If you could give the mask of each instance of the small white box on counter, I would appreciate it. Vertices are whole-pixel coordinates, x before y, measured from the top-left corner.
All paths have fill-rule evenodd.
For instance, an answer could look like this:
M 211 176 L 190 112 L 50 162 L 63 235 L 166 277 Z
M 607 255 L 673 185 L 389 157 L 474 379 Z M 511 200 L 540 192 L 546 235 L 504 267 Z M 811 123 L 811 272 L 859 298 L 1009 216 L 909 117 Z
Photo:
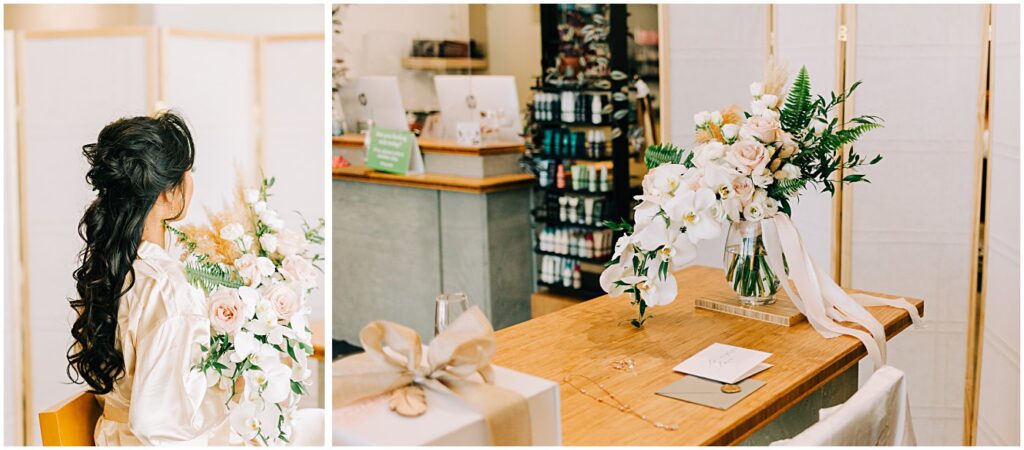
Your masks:
M 397 446 L 440 445 L 491 445 L 490 434 L 482 414 L 472 409 L 451 393 L 442 393 L 426 388 L 427 412 L 418 417 L 403 417 L 388 409 L 389 393 L 370 398 L 333 410 L 333 445 L 374 445 Z M 546 446 L 561 445 L 561 426 L 559 385 L 551 381 L 497 366 L 493 366 L 496 385 L 518 393 L 527 399 L 529 409 L 533 444 Z

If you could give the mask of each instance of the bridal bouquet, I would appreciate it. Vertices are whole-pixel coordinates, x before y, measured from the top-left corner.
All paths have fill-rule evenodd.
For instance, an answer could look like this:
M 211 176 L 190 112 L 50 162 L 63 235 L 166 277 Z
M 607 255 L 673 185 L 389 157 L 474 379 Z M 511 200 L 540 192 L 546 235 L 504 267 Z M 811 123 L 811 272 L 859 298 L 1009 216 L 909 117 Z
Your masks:
M 767 81 L 750 84 L 750 111 L 744 112 L 733 106 L 716 111 L 696 113 L 696 145 L 691 152 L 666 144 L 648 148 L 646 157 L 649 173 L 645 176 L 634 218 L 635 228 L 626 223 L 609 225 L 626 234 L 617 241 L 613 258 L 601 277 L 602 288 L 611 295 L 631 294 L 632 302 L 639 307 L 639 316 L 631 322 L 637 328 L 643 325 L 647 308 L 671 303 L 677 297 L 677 284 L 672 272 L 695 258 L 697 242 L 718 237 L 726 223 L 731 224 L 725 255 L 726 278 L 744 305 L 772 303 L 780 282 L 762 242 L 761 223 L 779 215 L 790 215 L 792 202 L 809 185 L 834 194 L 834 183 L 867 181 L 863 174 L 851 173 L 836 181 L 833 177 L 837 170 L 849 171 L 881 161 L 881 155 L 867 161 L 851 149 L 842 158 L 843 146 L 854 142 L 866 132 L 881 126 L 881 118 L 861 115 L 841 124 L 831 114 L 860 84 L 855 82 L 848 91 L 826 97 L 811 97 L 809 78 L 805 68 L 798 73 L 787 96 L 781 93 L 787 76 L 778 68 L 771 71 Z M 776 269 L 785 266 L 780 256 Z
M 307 317 L 311 310 L 305 296 L 315 287 L 321 256 L 310 252 L 309 243 L 322 243 L 323 220 L 315 227 L 306 224 L 301 231 L 286 228 L 277 212 L 268 207 L 267 200 L 275 179 L 264 178 L 258 189 L 241 189 L 239 201 L 226 211 L 211 215 L 210 225 L 199 227 L 168 228 L 185 246 L 184 264 L 188 280 L 207 294 L 208 313 L 212 328 L 210 343 L 201 346 L 202 358 L 193 368 L 206 375 L 210 388 L 224 389 L 230 394 L 226 403 L 231 429 L 246 442 L 267 445 L 280 445 L 289 441 L 292 429 L 292 414 L 311 381 L 307 360 L 313 351 Z

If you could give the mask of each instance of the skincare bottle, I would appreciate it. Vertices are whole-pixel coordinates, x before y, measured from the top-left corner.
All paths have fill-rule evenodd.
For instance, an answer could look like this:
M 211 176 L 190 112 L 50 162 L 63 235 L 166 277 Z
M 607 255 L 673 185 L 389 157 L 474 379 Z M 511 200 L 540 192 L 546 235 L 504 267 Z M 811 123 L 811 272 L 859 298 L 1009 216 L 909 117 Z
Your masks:
M 602 166 L 600 176 L 600 192 L 607 192 L 609 189 L 609 183 L 607 166 Z
M 588 172 L 588 190 L 591 192 L 597 192 L 598 186 L 598 182 L 596 168 L 595 166 L 591 165 Z
M 593 218 L 594 206 L 597 199 L 592 197 L 584 198 L 584 218 L 583 223 L 589 225 L 593 224 Z M 595 180 L 591 179 L 591 184 L 592 186 Z
M 561 196 L 558 200 L 559 206 L 559 221 L 564 222 L 568 219 L 567 218 L 568 213 L 566 207 L 569 199 L 565 196 Z
M 592 123 L 596 125 L 601 123 L 602 116 L 601 114 L 602 108 L 600 95 L 594 95 L 591 105 L 591 115 Z
M 575 104 L 574 93 L 570 91 L 563 91 L 561 95 L 561 118 L 563 122 L 572 123 L 574 118 L 573 109 Z
M 595 257 L 602 257 L 604 254 L 603 250 L 605 235 L 602 230 L 601 232 L 594 233 L 594 249 Z
M 556 170 L 556 185 L 558 189 L 565 189 L 565 174 L 563 166 L 561 163 L 559 163 Z
M 574 289 L 580 289 L 581 287 L 581 274 L 579 266 L 577 265 L 574 270 L 573 273 L 573 280 L 572 284 Z
M 562 285 L 567 288 L 571 286 L 572 282 L 572 273 L 571 265 L 567 262 L 563 265 L 562 278 Z
M 603 211 L 604 199 L 595 199 L 592 215 L 592 219 L 594 224 L 600 224 L 602 220 L 603 216 Z
M 570 197 L 568 201 L 567 210 L 568 208 L 568 221 L 572 223 L 577 223 L 577 208 L 579 201 L 579 197 Z

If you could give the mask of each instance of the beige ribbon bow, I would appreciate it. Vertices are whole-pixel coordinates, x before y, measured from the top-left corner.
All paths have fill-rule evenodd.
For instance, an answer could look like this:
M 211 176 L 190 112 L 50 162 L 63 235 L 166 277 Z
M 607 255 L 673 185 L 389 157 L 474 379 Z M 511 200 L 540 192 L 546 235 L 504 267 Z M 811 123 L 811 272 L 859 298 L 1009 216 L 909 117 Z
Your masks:
M 532 439 L 528 406 L 525 398 L 517 393 L 494 385 L 494 374 L 490 362 L 496 350 L 493 327 L 477 306 L 464 313 L 430 343 L 424 362 L 420 337 L 413 329 L 388 321 L 373 321 L 360 331 L 360 341 L 366 352 L 334 362 L 334 384 L 333 401 L 336 408 L 365 398 L 391 392 L 391 409 L 405 415 L 419 415 L 427 410 L 423 388 L 451 392 L 484 416 L 491 435 L 493 445 L 531 445 Z M 470 379 L 476 372 L 485 382 L 480 383 Z

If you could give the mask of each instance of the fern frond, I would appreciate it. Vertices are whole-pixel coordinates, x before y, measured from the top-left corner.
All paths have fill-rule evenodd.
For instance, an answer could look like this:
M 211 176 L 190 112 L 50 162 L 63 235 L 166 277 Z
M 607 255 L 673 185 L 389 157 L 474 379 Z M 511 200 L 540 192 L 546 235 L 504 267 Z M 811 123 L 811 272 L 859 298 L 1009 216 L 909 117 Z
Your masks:
M 783 199 L 795 196 L 798 191 L 806 185 L 807 179 L 803 178 L 789 178 L 791 179 L 775 180 L 768 189 L 768 195 L 773 198 L 778 199 Z
M 200 261 L 187 261 L 185 265 L 186 278 L 189 283 L 203 290 L 208 294 L 219 287 L 238 288 L 246 285 L 237 272 L 232 269 L 228 269 L 220 265 L 212 263 Z
M 783 106 L 780 111 L 780 120 L 783 129 L 791 132 L 804 129 L 809 125 L 812 114 L 813 99 L 810 93 L 810 80 L 807 72 L 806 67 L 802 67 L 794 81 Z
M 649 146 L 645 153 L 645 163 L 648 169 L 652 169 L 662 164 L 677 164 L 681 162 L 685 149 L 667 143 Z
M 859 139 L 862 135 L 868 131 L 882 127 L 882 124 L 871 122 L 863 122 L 855 126 L 837 131 L 835 134 L 840 144 L 845 145 L 853 142 Z

